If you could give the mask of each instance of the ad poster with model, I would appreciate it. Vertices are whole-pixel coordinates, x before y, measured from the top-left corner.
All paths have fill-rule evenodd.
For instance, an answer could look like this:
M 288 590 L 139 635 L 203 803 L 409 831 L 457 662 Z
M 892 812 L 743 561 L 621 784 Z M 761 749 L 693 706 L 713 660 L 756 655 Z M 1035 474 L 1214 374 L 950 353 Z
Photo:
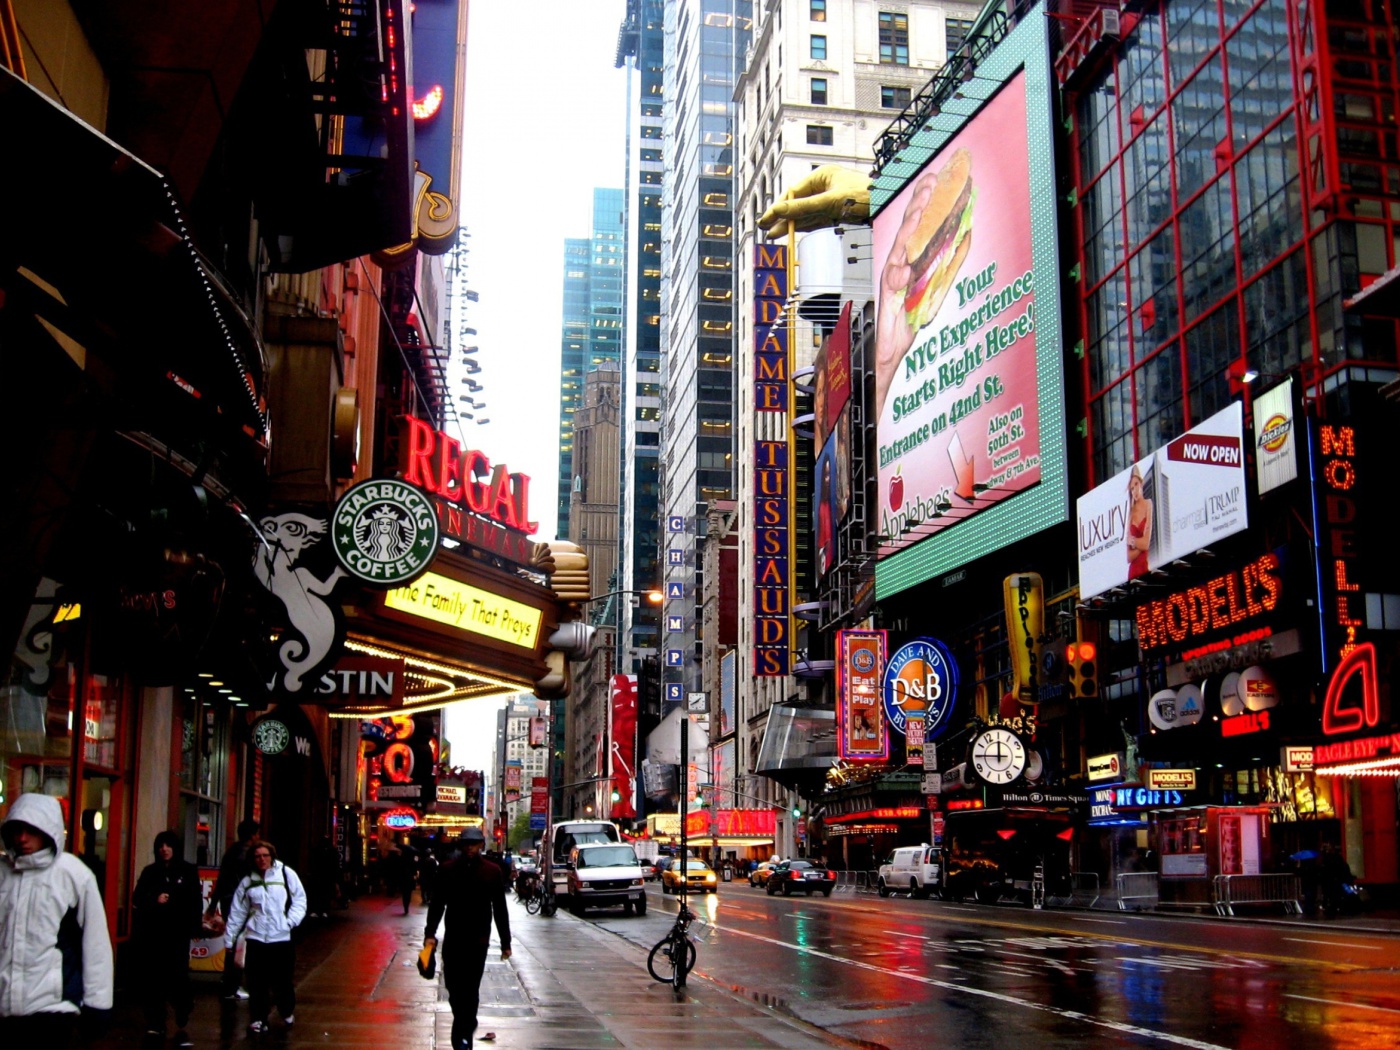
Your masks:
M 880 506 L 879 533 L 894 539 L 916 526 L 922 539 L 1041 481 L 1036 331 L 1036 292 L 1032 258 L 1030 164 L 1028 152 L 1026 74 L 1015 74 L 880 213 L 873 224 L 874 259 L 879 282 L 876 352 L 876 391 Z M 885 556 L 901 548 L 895 542 L 882 548 Z
M 1077 528 L 1081 599 L 1088 599 L 1144 575 L 1248 527 L 1242 405 L 1237 401 L 1077 499 Z

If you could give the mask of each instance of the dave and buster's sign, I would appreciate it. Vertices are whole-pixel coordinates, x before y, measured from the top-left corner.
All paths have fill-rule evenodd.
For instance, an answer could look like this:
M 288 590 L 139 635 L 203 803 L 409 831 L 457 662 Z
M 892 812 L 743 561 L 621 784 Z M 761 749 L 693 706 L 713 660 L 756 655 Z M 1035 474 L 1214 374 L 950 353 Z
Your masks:
M 933 639 L 916 639 L 903 646 L 889 658 L 883 678 L 883 699 L 885 715 L 891 727 L 902 735 L 908 736 L 911 720 L 922 723 L 922 740 L 934 740 L 946 730 L 956 698 L 959 679 L 958 665 L 944 643 Z
M 837 634 L 837 696 L 838 754 L 841 759 L 857 761 L 883 761 L 889 758 L 889 738 L 882 710 L 882 691 L 887 649 L 887 632 L 883 630 L 839 630 Z

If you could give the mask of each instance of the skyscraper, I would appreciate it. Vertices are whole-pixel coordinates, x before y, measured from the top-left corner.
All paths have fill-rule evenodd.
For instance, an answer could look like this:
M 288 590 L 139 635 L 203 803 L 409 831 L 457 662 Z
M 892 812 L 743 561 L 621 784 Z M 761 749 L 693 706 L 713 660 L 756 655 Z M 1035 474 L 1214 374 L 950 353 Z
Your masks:
M 667 147 L 661 214 L 661 390 L 664 407 L 661 432 L 660 499 L 662 512 L 661 569 L 666 595 L 661 633 L 663 705 L 672 705 L 700 683 L 698 605 L 700 585 L 698 545 L 708 502 L 731 497 L 733 491 L 734 295 L 733 251 L 734 83 L 750 37 L 752 4 L 746 0 L 667 0 L 665 7 L 663 132 Z
M 663 0 L 628 0 L 626 17 L 620 28 L 615 65 L 627 68 L 627 225 L 626 328 L 622 396 L 621 513 L 618 588 L 642 590 L 658 586 L 658 489 L 660 413 L 660 335 L 662 147 L 664 57 Z M 634 662 L 656 652 L 658 623 L 657 607 L 644 603 L 638 607 L 622 603 L 622 672 L 635 672 Z
M 594 188 L 590 239 L 570 238 L 565 241 L 560 380 L 560 452 L 558 482 L 558 536 L 568 536 L 571 496 L 574 487 L 573 452 L 573 414 L 581 403 L 585 372 L 604 362 L 619 362 L 623 333 L 623 190 Z

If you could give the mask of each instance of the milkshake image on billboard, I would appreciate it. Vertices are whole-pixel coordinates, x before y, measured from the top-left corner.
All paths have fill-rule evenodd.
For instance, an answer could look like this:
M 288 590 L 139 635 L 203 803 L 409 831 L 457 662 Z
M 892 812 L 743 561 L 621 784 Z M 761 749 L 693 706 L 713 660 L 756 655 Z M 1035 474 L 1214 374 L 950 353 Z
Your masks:
M 953 285 L 971 247 L 973 212 L 977 195 L 971 176 L 972 151 L 959 147 L 937 171 L 930 171 L 916 180 L 902 220 L 891 246 L 880 279 L 880 308 L 876 344 L 876 415 L 883 407 L 897 367 L 914 342 L 916 334 L 936 316 Z

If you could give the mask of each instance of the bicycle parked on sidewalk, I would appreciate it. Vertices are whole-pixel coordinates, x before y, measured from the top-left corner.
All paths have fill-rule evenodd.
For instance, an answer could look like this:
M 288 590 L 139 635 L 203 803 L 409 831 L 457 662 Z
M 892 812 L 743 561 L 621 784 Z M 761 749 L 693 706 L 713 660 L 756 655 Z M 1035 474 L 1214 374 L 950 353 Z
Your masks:
M 544 892 L 539 877 L 533 873 L 522 873 L 516 880 L 516 892 L 517 898 L 525 907 L 528 914 L 534 915 L 540 913 L 544 900 Z
M 682 901 L 674 924 L 668 934 L 651 949 L 647 962 L 648 970 L 654 979 L 662 983 L 670 983 L 677 991 L 685 986 L 686 978 L 696 961 L 697 954 L 695 944 L 689 934 L 689 926 L 698 916 Z

